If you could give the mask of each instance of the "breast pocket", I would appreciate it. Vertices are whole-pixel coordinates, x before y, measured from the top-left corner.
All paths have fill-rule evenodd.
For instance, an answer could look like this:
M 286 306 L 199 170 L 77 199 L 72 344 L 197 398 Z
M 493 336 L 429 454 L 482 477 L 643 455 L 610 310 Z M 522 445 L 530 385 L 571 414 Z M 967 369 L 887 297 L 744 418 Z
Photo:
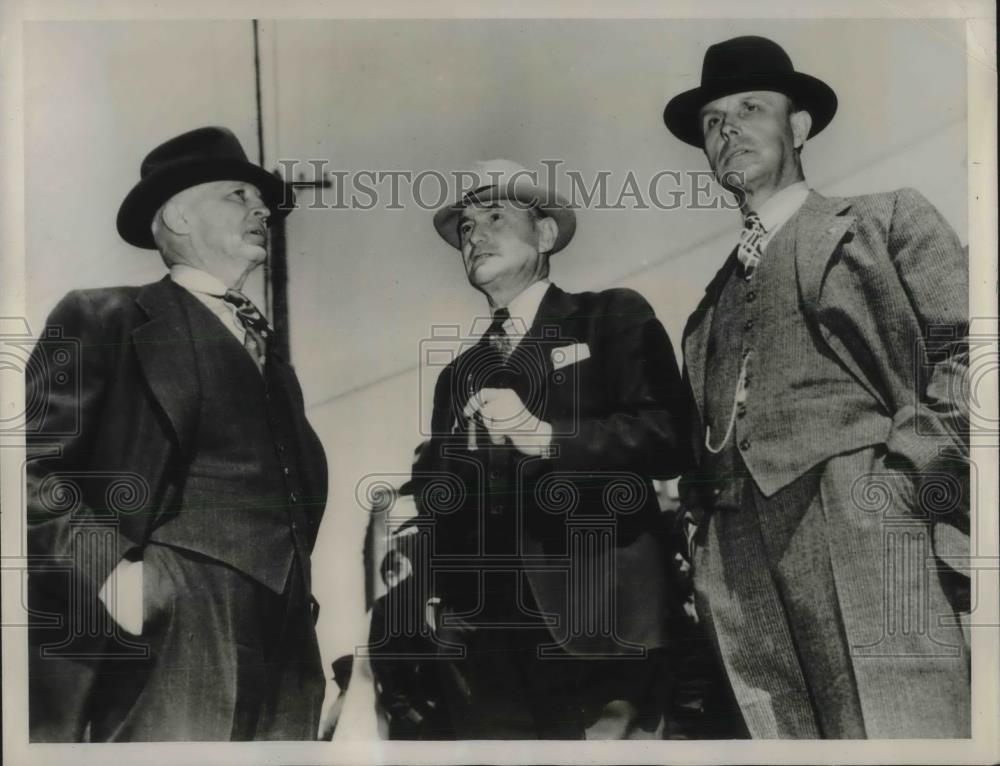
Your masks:
M 584 417 L 600 412 L 606 397 L 595 360 L 589 358 L 552 369 L 548 373 L 548 395 L 547 410 L 549 416 L 563 419 Z

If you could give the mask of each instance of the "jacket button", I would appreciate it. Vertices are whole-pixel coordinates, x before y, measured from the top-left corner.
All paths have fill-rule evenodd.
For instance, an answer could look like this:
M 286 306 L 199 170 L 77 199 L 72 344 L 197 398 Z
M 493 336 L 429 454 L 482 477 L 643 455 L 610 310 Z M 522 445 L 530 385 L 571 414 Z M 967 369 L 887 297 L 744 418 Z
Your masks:
M 747 332 L 748 331 L 752 329 L 754 325 L 754 321 L 753 319 L 749 319 L 745 321 L 744 328 Z
M 283 472 L 284 476 L 288 477 L 290 474 L 290 470 L 287 466 L 283 468 Z
M 291 492 L 289 495 L 289 498 L 292 503 L 297 503 L 298 498 L 295 492 Z
M 739 443 L 740 450 L 745 451 L 750 448 L 750 441 L 747 439 L 742 439 Z
M 490 479 L 494 481 L 498 480 L 500 477 L 500 472 L 497 470 L 491 470 L 489 476 Z

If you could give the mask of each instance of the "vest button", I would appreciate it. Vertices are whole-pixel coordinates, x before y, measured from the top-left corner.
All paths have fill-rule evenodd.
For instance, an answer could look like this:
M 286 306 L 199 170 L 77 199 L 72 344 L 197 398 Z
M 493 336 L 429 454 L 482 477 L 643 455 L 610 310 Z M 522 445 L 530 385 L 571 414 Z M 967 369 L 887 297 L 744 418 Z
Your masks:
M 747 451 L 750 447 L 750 441 L 744 438 L 740 441 L 738 446 L 741 451 Z
M 741 418 L 745 417 L 747 410 L 745 403 L 740 403 L 737 408 L 737 417 Z
M 754 320 L 752 319 L 747 319 L 744 325 L 744 330 L 748 331 L 752 329 L 754 325 Z
M 283 468 L 283 472 L 284 476 L 288 477 L 290 474 L 290 470 L 287 466 Z
M 756 295 L 755 291 L 751 290 L 747 292 L 746 296 L 746 300 L 747 302 L 751 302 L 755 300 L 756 296 Z
M 295 492 L 291 492 L 289 495 L 289 498 L 292 503 L 297 503 L 298 498 Z

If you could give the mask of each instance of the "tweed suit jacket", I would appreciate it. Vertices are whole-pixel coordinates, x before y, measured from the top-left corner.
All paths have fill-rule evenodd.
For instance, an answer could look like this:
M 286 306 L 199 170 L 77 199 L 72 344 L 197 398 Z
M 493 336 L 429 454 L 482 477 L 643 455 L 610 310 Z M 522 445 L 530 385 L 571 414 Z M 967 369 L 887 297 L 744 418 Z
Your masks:
M 658 533 L 661 517 L 650 479 L 674 477 L 688 465 L 686 402 L 669 338 L 646 301 L 632 290 L 619 289 L 571 295 L 552 285 L 545 294 L 532 327 L 511 355 L 510 366 L 530 371 L 514 387 L 534 416 L 553 425 L 553 457 L 528 458 L 507 448 L 513 459 L 501 463 L 506 496 L 490 491 L 494 463 L 477 463 L 468 451 L 466 433 L 454 431 L 469 395 L 463 382 L 467 370 L 474 370 L 486 344 L 482 341 L 443 368 L 435 387 L 431 438 L 413 468 L 413 487 L 422 515 L 434 524 L 437 550 L 474 556 L 482 544 L 482 519 L 501 502 L 520 515 L 522 569 L 540 610 L 553 618 L 552 634 L 570 653 L 621 652 L 623 643 L 652 649 L 665 642 L 666 566 Z M 559 567 L 569 556 L 567 537 L 572 526 L 609 523 L 615 534 L 615 548 L 587 561 L 601 583 L 593 590 L 580 590 Z M 585 613 L 613 609 L 615 635 L 575 635 L 569 626 Z M 442 480 L 456 483 L 464 499 L 458 509 L 438 509 Z
M 828 433 L 838 410 L 837 401 L 812 402 L 809 391 L 788 391 L 783 372 L 793 360 L 778 339 L 762 345 L 753 383 L 747 393 L 748 412 L 761 418 L 749 423 L 754 447 L 742 457 L 764 495 L 771 495 L 828 457 L 873 444 L 884 444 L 891 455 L 901 458 L 899 465 L 915 475 L 949 469 L 968 460 L 966 396 L 968 309 L 968 259 L 956 235 L 937 210 L 917 192 L 907 188 L 895 192 L 840 199 L 825 198 L 813 191 L 787 226 L 795 227 L 796 275 L 803 320 L 813 328 L 820 348 L 833 354 L 875 401 L 879 416 L 854 424 L 851 433 Z M 699 423 L 692 431 L 694 452 L 700 463 L 704 449 L 704 393 L 706 346 L 716 299 L 738 260 L 732 255 L 708 286 L 704 297 L 686 325 L 684 336 L 685 373 Z
M 793 237 L 792 263 L 798 313 L 764 323 L 746 399 L 740 455 L 758 489 L 769 498 L 809 471 L 818 473 L 820 513 L 800 523 L 821 524 L 836 588 L 834 595 L 850 654 L 851 665 L 868 737 L 937 736 L 926 732 L 961 731 L 968 714 L 968 666 L 955 613 L 967 609 L 968 491 L 967 393 L 968 264 L 958 238 L 937 211 L 913 189 L 833 200 L 813 193 L 774 239 Z M 701 467 L 708 464 L 704 445 L 706 347 L 717 297 L 738 264 L 733 254 L 712 282 L 684 332 L 685 370 L 694 409 L 693 447 Z M 706 468 L 684 477 L 682 500 L 698 528 L 693 535 L 695 561 L 702 560 L 700 545 L 709 531 L 708 515 L 726 477 L 713 477 Z M 837 363 L 858 388 L 817 400 L 815 388 L 791 385 L 797 367 L 821 362 Z M 887 631 L 887 593 L 899 604 L 922 604 L 931 622 Z M 760 688 L 788 691 L 775 677 L 754 680 L 755 665 L 738 665 L 741 706 Z M 739 564 L 710 577 L 693 573 L 710 599 L 724 604 Z M 806 323 L 808 342 L 781 343 L 782 321 Z M 757 736 L 777 736 L 758 708 L 743 709 Z M 787 628 L 779 614 L 757 614 L 777 635 Z M 915 543 L 905 556 L 889 542 L 903 536 Z M 793 648 L 768 650 L 789 657 L 790 667 L 798 668 Z M 754 287 L 762 303 L 768 288 L 764 280 Z M 735 654 L 722 650 L 725 663 L 740 663 Z M 730 540 L 731 556 L 739 557 L 740 547 Z M 941 577 L 921 575 L 936 568 Z M 729 634 L 730 646 L 742 637 Z

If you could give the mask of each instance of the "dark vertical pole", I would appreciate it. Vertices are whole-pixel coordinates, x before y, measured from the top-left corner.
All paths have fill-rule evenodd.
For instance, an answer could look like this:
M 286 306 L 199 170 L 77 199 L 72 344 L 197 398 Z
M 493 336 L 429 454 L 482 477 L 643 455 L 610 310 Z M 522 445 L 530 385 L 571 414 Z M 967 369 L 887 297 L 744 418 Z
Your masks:
M 270 244 L 268 261 L 265 265 L 265 294 L 267 302 L 265 309 L 271 321 L 274 331 L 271 341 L 273 349 L 286 360 L 290 361 L 290 352 L 287 291 L 288 283 L 286 239 L 284 219 L 273 221 L 270 230 Z M 252 23 L 254 56 L 255 90 L 258 148 L 258 164 L 265 167 L 261 86 L 259 27 L 258 20 L 254 19 Z
M 254 58 L 255 88 L 256 119 L 257 123 L 258 155 L 258 164 L 263 167 L 265 162 L 263 133 L 261 83 L 259 40 L 259 29 L 258 20 L 254 19 L 252 23 Z

